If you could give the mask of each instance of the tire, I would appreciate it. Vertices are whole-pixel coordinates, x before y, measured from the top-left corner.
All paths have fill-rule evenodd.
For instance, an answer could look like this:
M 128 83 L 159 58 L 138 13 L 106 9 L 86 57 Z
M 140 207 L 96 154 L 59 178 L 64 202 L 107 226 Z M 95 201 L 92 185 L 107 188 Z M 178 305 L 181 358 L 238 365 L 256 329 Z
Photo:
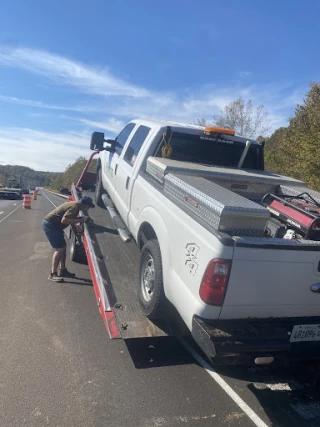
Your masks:
M 154 239 L 155 240 L 149 240 L 143 247 L 141 252 L 139 273 L 138 294 L 138 299 L 143 312 L 148 319 L 158 319 L 162 317 L 166 301 L 163 286 L 163 278 L 161 253 L 158 241 Z
M 86 255 L 85 251 L 83 246 L 79 246 L 77 243 L 77 240 L 75 235 L 72 231 L 70 237 L 70 257 L 71 261 L 78 263 L 84 264 L 87 262 Z
M 97 205 L 101 207 L 104 207 L 101 197 L 103 193 L 102 178 L 101 174 L 102 176 L 101 168 L 99 168 L 97 172 L 97 176 L 95 192 L 95 200 Z

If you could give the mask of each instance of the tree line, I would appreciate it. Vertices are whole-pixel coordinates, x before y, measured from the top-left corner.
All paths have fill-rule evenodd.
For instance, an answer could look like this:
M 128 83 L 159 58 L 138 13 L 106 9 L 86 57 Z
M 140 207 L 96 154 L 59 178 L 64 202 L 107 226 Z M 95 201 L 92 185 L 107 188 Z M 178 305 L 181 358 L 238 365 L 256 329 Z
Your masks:
M 70 189 L 72 182 L 76 184 L 88 160 L 84 157 L 79 157 L 73 164 L 69 164 L 64 173 L 59 175 L 58 177 L 51 182 L 50 187 L 55 190 L 59 190 L 61 188 L 66 188 Z M 89 171 L 96 172 L 97 162 L 94 158 L 90 165 Z
M 50 172 L 36 171 L 28 167 L 17 165 L 0 165 L 0 184 L 5 185 L 9 179 L 15 179 L 19 180 L 21 178 L 28 180 L 29 185 L 33 186 L 37 186 L 41 187 L 50 186 L 51 182 L 57 178 L 62 173 L 54 172 Z
M 317 83 L 312 83 L 309 91 L 306 95 L 301 105 L 297 105 L 294 116 L 290 118 L 289 125 L 278 129 L 266 140 L 266 168 L 278 173 L 288 175 L 304 181 L 312 188 L 320 191 L 320 85 Z

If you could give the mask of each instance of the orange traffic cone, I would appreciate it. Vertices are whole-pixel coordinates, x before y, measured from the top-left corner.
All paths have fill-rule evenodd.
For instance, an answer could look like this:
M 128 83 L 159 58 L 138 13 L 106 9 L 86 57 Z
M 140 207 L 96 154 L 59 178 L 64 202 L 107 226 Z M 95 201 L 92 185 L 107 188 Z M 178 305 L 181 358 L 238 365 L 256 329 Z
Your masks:
M 38 191 L 34 190 L 33 195 L 33 199 L 36 200 L 37 200 L 37 192 Z
M 23 205 L 22 203 L 23 208 L 27 209 L 31 209 L 31 195 L 27 194 L 26 194 L 24 195 L 23 196 Z

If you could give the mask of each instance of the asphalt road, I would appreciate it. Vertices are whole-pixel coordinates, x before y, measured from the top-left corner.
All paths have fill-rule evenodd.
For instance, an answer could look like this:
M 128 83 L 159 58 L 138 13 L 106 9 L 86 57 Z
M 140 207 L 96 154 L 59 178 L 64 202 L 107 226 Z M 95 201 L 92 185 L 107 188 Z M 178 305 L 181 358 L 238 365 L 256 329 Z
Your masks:
M 171 338 L 146 339 L 126 341 L 109 339 L 97 308 L 87 266 L 69 263 L 69 269 L 77 274 L 76 278 L 64 283 L 56 284 L 48 281 L 52 253 L 41 227 L 42 216 L 64 200 L 43 191 L 36 201 L 32 201 L 32 210 L 21 209 L 21 201 L 0 201 L 0 343 L 0 427 L 42 426 L 69 427 L 75 426 L 146 427 L 175 427 L 187 425 L 198 427 L 217 426 L 260 426 L 311 427 L 320 426 L 320 401 L 319 388 L 311 386 L 316 378 L 306 366 L 295 366 L 287 369 L 227 368 L 214 370 L 208 366 L 192 343 Z
M 18 207 L 21 203 L 21 200 L 4 200 L 0 199 L 0 222 L 4 221 L 4 218 L 8 215 L 10 215 L 13 210 L 14 212 L 14 209 L 18 209 Z M 0 235 L 1 237 L 1 233 L 0 231 Z

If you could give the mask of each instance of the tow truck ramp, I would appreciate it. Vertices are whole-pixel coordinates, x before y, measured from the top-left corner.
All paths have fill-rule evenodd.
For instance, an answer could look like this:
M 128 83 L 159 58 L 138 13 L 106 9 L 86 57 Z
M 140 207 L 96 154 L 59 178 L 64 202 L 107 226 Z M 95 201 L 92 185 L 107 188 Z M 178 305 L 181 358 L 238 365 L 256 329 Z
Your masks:
M 170 312 L 167 320 L 154 322 L 145 317 L 140 308 L 137 297 L 137 290 L 139 275 L 140 252 L 134 241 L 127 243 L 122 242 L 107 210 L 98 206 L 90 210 L 90 218 L 94 221 L 84 224 L 84 246 L 93 283 L 98 306 L 111 339 L 120 338 L 126 339 L 152 337 L 185 335 L 187 330 L 181 319 L 177 319 L 177 315 L 173 309 L 167 308 Z M 72 200 L 78 200 L 81 195 L 77 187 L 72 185 Z M 93 198 L 95 193 L 86 190 L 85 194 Z

